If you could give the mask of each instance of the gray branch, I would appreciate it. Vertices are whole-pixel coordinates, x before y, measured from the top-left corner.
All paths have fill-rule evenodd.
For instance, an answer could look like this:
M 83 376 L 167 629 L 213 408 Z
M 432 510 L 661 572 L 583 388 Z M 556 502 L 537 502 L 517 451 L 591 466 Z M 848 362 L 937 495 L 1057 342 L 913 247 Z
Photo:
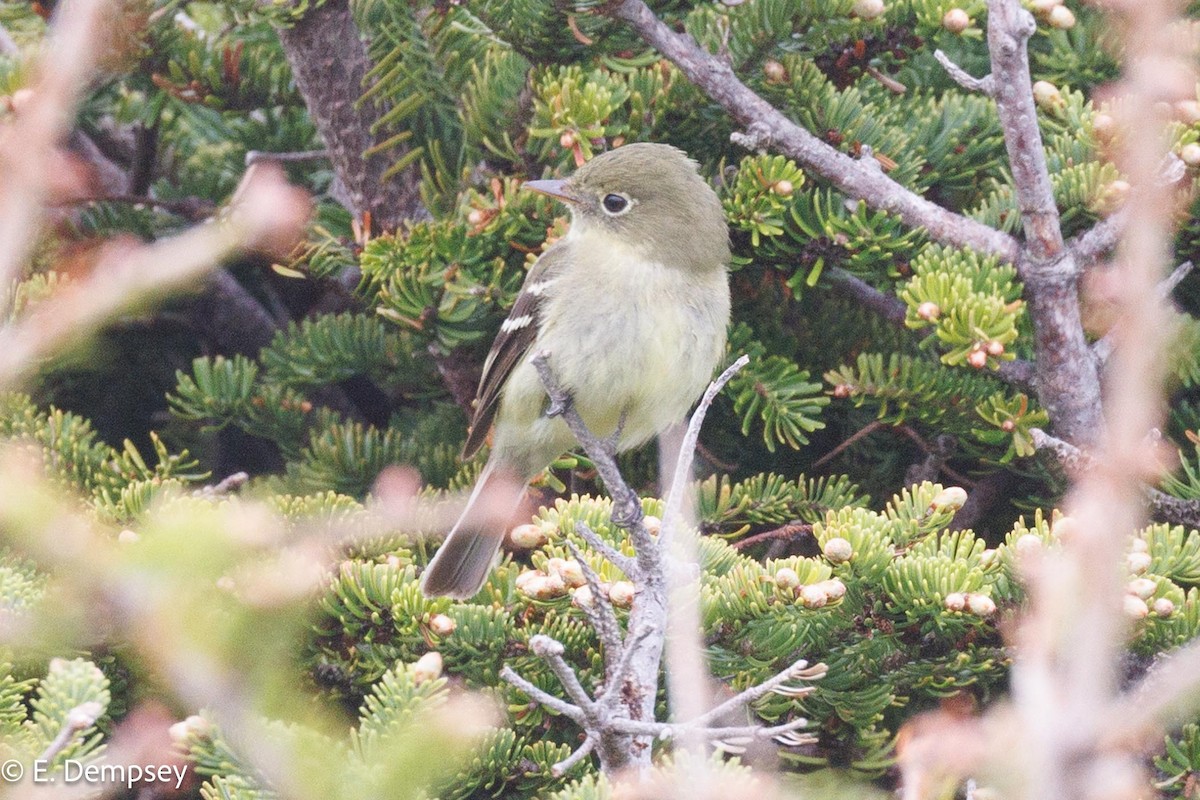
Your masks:
M 1177 498 L 1156 488 L 1147 486 L 1143 488 L 1143 495 L 1151 517 L 1156 520 L 1185 526 L 1191 528 L 1200 529 L 1200 501 Z M 1030 431 L 1035 449 L 1049 451 L 1068 473 L 1076 473 L 1088 470 L 1095 466 L 1095 460 L 1092 455 L 1068 442 L 1035 428 Z
M 981 78 L 976 78 L 968 73 L 955 63 L 943 52 L 939 49 L 934 52 L 935 58 L 943 67 L 951 78 L 958 84 L 969 91 L 979 92 L 988 96 L 992 96 L 994 91 L 994 80 L 990 74 Z
M 1020 246 L 1011 236 L 932 203 L 888 177 L 885 173 L 837 150 L 791 120 L 740 81 L 729 64 L 702 49 L 690 36 L 676 32 L 659 20 L 643 0 L 623 0 L 609 13 L 632 26 L 643 39 L 679 67 L 682 72 L 748 130 L 736 138 L 736 142 L 753 150 L 771 148 L 796 160 L 800 165 L 827 180 L 849 196 L 897 216 L 909 225 L 924 228 L 932 240 L 967 247 L 1016 262 Z

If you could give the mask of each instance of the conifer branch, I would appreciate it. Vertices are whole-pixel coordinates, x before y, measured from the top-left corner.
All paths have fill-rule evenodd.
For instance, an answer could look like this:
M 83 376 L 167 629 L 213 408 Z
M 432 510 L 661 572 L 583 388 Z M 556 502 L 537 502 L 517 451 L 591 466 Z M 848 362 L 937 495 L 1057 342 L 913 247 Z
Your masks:
M 704 50 L 688 35 L 676 32 L 662 22 L 642 0 L 623 0 L 609 13 L 632 26 L 644 40 L 676 65 L 686 76 L 748 130 L 738 140 L 750 149 L 769 148 L 795 159 L 800 165 L 827 180 L 850 197 L 863 200 L 870 206 L 896 215 L 908 225 L 924 228 L 933 240 L 1000 256 L 1005 261 L 1017 261 L 1020 246 L 1011 236 L 930 202 L 887 176 L 884 172 L 837 150 L 794 122 L 749 88 L 738 78 L 729 64 Z

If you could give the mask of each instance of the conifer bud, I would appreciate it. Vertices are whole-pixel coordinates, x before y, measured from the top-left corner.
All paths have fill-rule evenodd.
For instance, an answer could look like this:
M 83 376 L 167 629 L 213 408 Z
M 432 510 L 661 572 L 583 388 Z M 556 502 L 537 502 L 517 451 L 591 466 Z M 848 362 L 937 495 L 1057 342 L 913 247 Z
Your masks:
M 977 369 L 981 369 L 985 367 L 987 363 L 987 353 L 982 349 L 974 349 L 967 355 L 967 361 L 969 365 Z
M 183 720 L 175 723 L 169 727 L 168 733 L 172 743 L 178 746 L 186 745 L 190 737 L 206 738 L 213 728 L 207 719 L 199 715 L 190 715 Z
M 1149 608 L 1144 600 L 1134 595 L 1125 595 L 1123 602 L 1123 607 L 1126 614 L 1133 619 L 1142 619 L 1149 615 Z
M 578 140 L 574 131 L 566 130 L 560 136 L 560 146 L 564 149 L 570 149 L 574 148 Z
M 784 567 L 778 570 L 775 574 L 774 579 L 775 585 L 781 589 L 788 590 L 794 589 L 800 585 L 800 580 L 798 575 L 794 569 Z
M 851 396 L 851 388 L 845 384 L 838 384 L 833 389 L 832 393 L 835 398 L 844 399 Z
M 1181 148 L 1179 154 L 1182 161 L 1189 166 L 1194 167 L 1200 165 L 1200 143 L 1193 142 L 1185 145 Z
M 648 532 L 653 536 L 656 536 L 660 534 L 662 529 L 662 521 L 659 517 L 652 515 L 646 515 L 643 519 L 643 523 Z
M 609 587 L 609 598 L 613 605 L 622 608 L 628 608 L 632 606 L 636 591 L 635 585 L 628 581 L 616 581 Z
M 1096 137 L 1101 141 L 1110 141 L 1114 136 L 1116 132 L 1116 122 L 1112 116 L 1103 112 L 1095 114 L 1092 121 L 1092 130 Z
M 782 197 L 789 197 L 793 194 L 794 186 L 792 182 L 785 179 L 781 179 L 773 184 L 771 188 L 772 192 Z
M 1035 101 L 1038 106 L 1046 110 L 1056 111 L 1065 103 L 1058 88 L 1053 84 L 1047 81 L 1042 80 L 1034 83 L 1032 88 Z
M 578 561 L 571 559 L 551 558 L 548 564 L 550 572 L 559 576 L 568 587 L 579 587 L 586 584 L 582 568 Z
M 1127 584 L 1127 592 L 1144 600 L 1147 600 L 1153 596 L 1157 590 L 1157 585 L 1155 581 L 1148 578 L 1135 578 Z
M 527 523 L 514 527 L 509 534 L 509 540 L 513 547 L 518 549 L 529 550 L 540 548 L 549 541 L 549 537 L 540 525 L 532 523 Z
M 572 595 L 572 604 L 580 608 L 590 608 L 594 606 L 595 600 L 592 590 L 587 586 L 582 586 L 575 589 Z
M 918 317 L 926 321 L 932 322 L 937 320 L 941 314 L 941 310 L 939 305 L 932 301 L 925 301 L 919 305 L 916 312 Z
M 960 8 L 952 8 L 945 13 L 942 20 L 943 27 L 948 31 L 955 34 L 960 34 L 966 30 L 970 25 L 971 20 L 967 12 Z
M 822 552 L 826 559 L 835 564 L 841 564 L 850 561 L 853 557 L 854 553 L 852 544 L 847 539 L 840 537 L 832 537 L 826 541 L 822 547 Z
M 1003 355 L 1005 351 L 1005 347 L 1003 343 L 997 340 L 992 340 L 987 343 L 986 348 L 988 354 L 997 357 Z
M 457 626 L 457 622 L 452 618 L 445 614 L 438 613 L 432 616 L 429 622 L 429 627 L 432 632 L 443 637 L 448 636 L 456 630 Z
M 467 218 L 468 223 L 473 226 L 478 226 L 482 224 L 486 221 L 486 215 L 483 210 L 475 208 L 468 213 Z
M 829 598 L 825 591 L 818 585 L 808 585 L 801 588 L 799 596 L 802 605 L 806 608 L 814 609 L 824 607 L 828 602 Z
M 441 654 L 435 650 L 422 655 L 413 666 L 412 670 L 414 682 L 419 685 L 440 677 L 443 670 L 443 659 Z
M 944 599 L 943 604 L 946 609 L 953 612 L 961 612 L 967 607 L 967 599 L 965 594 L 957 592 L 947 594 Z
M 831 601 L 840 599 L 845 596 L 847 589 L 844 583 L 835 577 L 816 584 L 826 595 Z
M 877 18 L 883 14 L 886 9 L 883 0 L 855 0 L 853 7 L 853 11 L 855 15 L 864 20 L 872 20 Z
M 974 615 L 982 617 L 988 617 L 995 613 L 997 608 L 995 603 L 989 596 L 981 594 L 971 593 L 966 596 L 967 609 Z
M 1062 4 L 1062 0 L 1034 0 L 1031 4 L 1033 11 L 1040 15 L 1046 15 L 1055 8 Z
M 1110 213 L 1123 205 L 1131 189 L 1130 183 L 1122 179 L 1116 179 L 1109 183 L 1102 191 L 1096 207 L 1102 213 Z
M 1001 557 L 1000 551 L 995 548 L 987 548 L 980 555 L 980 567 L 985 570 L 990 569 L 996 566 L 1000 563 Z
M 1160 617 L 1169 617 L 1175 612 L 1176 608 L 1174 603 L 1170 599 L 1164 597 L 1156 599 L 1153 603 L 1153 610 L 1156 615 Z
M 1152 561 L 1151 556 L 1147 553 L 1130 553 L 1127 557 L 1127 564 L 1131 573 L 1136 574 L 1140 574 L 1144 573 L 1150 568 Z
M 19 114 L 31 103 L 35 96 L 34 90 L 27 88 L 21 88 L 12 93 L 8 100 L 9 107 L 13 113 Z
M 1138 552 L 1143 553 L 1148 551 L 1148 545 L 1144 539 L 1140 538 L 1133 538 L 1130 544 L 1130 548 L 1131 552 Z
M 1044 545 L 1042 539 L 1035 534 L 1027 533 L 1019 537 L 1014 544 L 1014 548 L 1019 558 L 1029 557 L 1041 551 Z
M 118 543 L 125 545 L 136 543 L 140 538 L 138 534 L 132 530 L 128 529 L 123 529 L 118 535 L 117 539 Z
M 1012 419 L 1002 421 L 1000 428 L 1005 432 L 1012 432 L 1016 429 L 1016 424 Z
M 1051 27 L 1062 30 L 1066 30 L 1074 27 L 1076 23 L 1076 17 L 1070 9 L 1063 5 L 1058 5 L 1051 9 L 1047 18 Z
M 1200 121 L 1200 102 L 1194 99 L 1177 101 L 1174 105 L 1175 116 L 1182 122 L 1188 125 L 1193 125 Z
M 785 82 L 788 78 L 787 70 L 781 62 L 769 58 L 763 65 L 764 76 L 769 84 L 777 84 Z
M 965 489 L 955 486 L 950 486 L 942 489 L 932 500 L 930 504 L 930 510 L 934 512 L 948 511 L 955 512 L 962 508 L 968 499 L 968 495 Z

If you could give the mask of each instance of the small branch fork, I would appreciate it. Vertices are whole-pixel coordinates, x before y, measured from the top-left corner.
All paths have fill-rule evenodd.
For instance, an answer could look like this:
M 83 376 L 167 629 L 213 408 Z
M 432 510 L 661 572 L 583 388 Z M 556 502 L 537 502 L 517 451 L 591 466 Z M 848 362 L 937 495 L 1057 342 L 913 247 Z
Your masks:
M 561 416 L 593 461 L 613 500 L 612 522 L 628 532 L 637 550 L 634 558 L 621 554 L 581 522 L 575 530 L 590 547 L 622 570 L 638 586 L 624 637 L 609 597 L 602 589 L 600 578 L 573 542 L 566 543 L 580 565 L 594 601 L 583 609 L 602 642 L 605 661 L 605 682 L 593 698 L 564 657 L 564 645 L 542 634 L 529 640 L 532 652 L 546 661 L 562 685 L 566 700 L 542 690 L 505 665 L 499 677 L 526 693 L 532 700 L 577 722 L 587 736 L 571 755 L 553 767 L 554 775 L 561 775 L 595 752 L 605 773 L 649 765 L 652 741 L 689 735 L 711 741 L 735 739 L 775 739 L 787 743 L 795 740 L 796 732 L 808 724 L 804 718 L 771 727 L 716 725 L 720 720 L 771 692 L 793 695 L 806 692 L 806 688 L 786 685 L 793 680 L 813 681 L 823 676 L 827 668 L 800 660 L 768 680 L 738 694 L 696 718 L 682 723 L 657 722 L 653 716 L 667 625 L 669 560 L 665 555 L 673 530 L 682 520 L 681 507 L 702 422 L 709 407 L 728 380 L 749 362 L 743 355 L 710 384 L 688 424 L 666 501 L 663 525 L 658 536 L 651 534 L 644 522 L 640 499 L 624 480 L 616 464 L 617 434 L 604 440 L 594 435 L 575 409 L 571 397 L 554 376 L 545 350 L 531 359 L 550 398 L 549 415 Z

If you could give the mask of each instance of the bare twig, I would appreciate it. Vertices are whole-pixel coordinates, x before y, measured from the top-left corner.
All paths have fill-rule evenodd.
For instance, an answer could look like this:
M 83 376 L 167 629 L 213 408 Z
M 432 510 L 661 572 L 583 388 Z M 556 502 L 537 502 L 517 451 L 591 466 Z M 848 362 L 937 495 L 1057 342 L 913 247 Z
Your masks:
M 256 163 L 265 162 L 292 163 L 298 163 L 310 161 L 328 159 L 330 155 L 329 150 L 325 149 L 285 152 L 275 152 L 252 150 L 247 151 L 245 155 L 245 165 L 248 167 Z
M 617 550 L 592 530 L 586 523 L 579 521 L 575 527 L 576 533 L 592 548 L 603 555 L 605 559 L 612 563 L 620 569 L 632 580 L 636 580 L 639 575 L 639 569 L 636 560 Z
M 762 532 L 733 543 L 732 547 L 736 550 L 743 550 L 765 541 L 780 540 L 789 540 L 802 536 L 811 535 L 813 528 L 811 524 L 796 521 L 788 523 L 777 528 Z
M 990 74 L 981 78 L 976 78 L 968 73 L 955 63 L 942 51 L 938 49 L 933 53 L 936 59 L 956 83 L 969 91 L 979 92 L 988 96 L 992 96 L 994 91 L 994 80 Z
M 249 474 L 245 472 L 235 472 L 215 484 L 205 486 L 192 492 L 194 496 L 207 497 L 216 497 L 236 491 L 246 484 L 250 478 Z
M 586 736 L 584 742 L 573 752 L 565 759 L 555 764 L 551 767 L 551 772 L 553 776 L 560 777 L 565 774 L 575 766 L 589 756 L 595 750 L 595 740 L 590 736 Z
M 587 560 L 586 555 L 569 539 L 565 539 L 565 543 L 579 565 L 593 599 L 591 604 L 580 604 L 597 634 L 602 645 L 606 674 L 613 674 L 619 661 L 623 646 L 620 626 L 613 606 L 599 576 Z
M 104 710 L 100 703 L 93 701 L 88 701 L 73 708 L 68 712 L 60 729 L 55 737 L 38 757 L 38 761 L 48 764 L 74 742 L 80 733 L 93 726 Z
M 499 673 L 499 677 L 519 689 L 536 702 L 573 720 L 582 725 L 586 716 L 584 710 L 575 705 L 549 694 L 519 675 L 509 666 L 505 665 Z

